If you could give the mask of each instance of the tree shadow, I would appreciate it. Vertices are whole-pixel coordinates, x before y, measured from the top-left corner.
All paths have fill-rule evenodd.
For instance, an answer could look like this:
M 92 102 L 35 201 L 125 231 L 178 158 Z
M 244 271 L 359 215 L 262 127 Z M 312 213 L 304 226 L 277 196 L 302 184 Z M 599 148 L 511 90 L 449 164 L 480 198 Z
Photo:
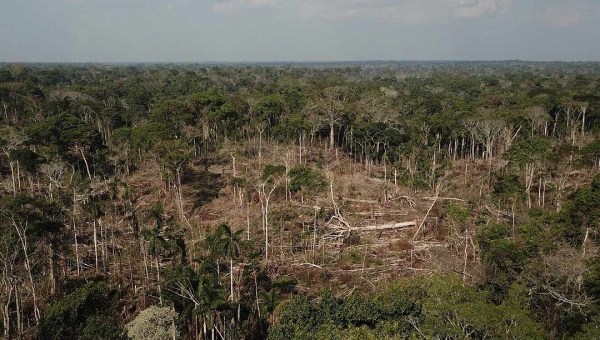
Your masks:
M 182 179 L 182 184 L 188 187 L 188 192 L 189 192 L 194 204 L 192 210 L 195 211 L 220 196 L 221 190 L 225 187 L 225 183 L 223 175 L 208 171 L 208 166 L 205 166 L 204 169 L 195 169 L 188 172 L 185 175 Z

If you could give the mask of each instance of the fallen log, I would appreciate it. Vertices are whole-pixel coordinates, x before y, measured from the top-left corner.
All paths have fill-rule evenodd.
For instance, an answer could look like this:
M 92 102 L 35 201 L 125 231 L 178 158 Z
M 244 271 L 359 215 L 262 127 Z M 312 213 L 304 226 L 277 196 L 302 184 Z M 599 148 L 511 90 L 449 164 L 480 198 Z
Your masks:
M 423 197 L 424 200 L 448 200 L 453 201 L 466 202 L 466 200 L 457 198 L 447 197 Z
M 292 264 L 292 266 L 308 266 L 316 268 L 323 270 L 326 270 L 323 267 L 315 264 L 309 263 L 301 263 L 297 264 Z
M 373 216 L 378 217 L 394 215 L 399 215 L 404 216 L 408 215 L 408 211 L 386 211 L 388 212 L 382 211 L 377 211 L 375 212 L 362 212 L 350 213 L 350 215 L 361 216 Z
M 406 222 L 387 224 L 378 225 L 374 226 L 355 227 L 351 227 L 347 230 L 352 231 L 376 231 L 389 230 L 393 229 L 402 228 L 413 227 L 417 225 L 417 221 L 409 221 L 411 222 Z
M 380 202 L 373 200 L 363 200 L 359 199 L 343 198 L 344 201 L 358 203 L 374 204 L 378 204 Z

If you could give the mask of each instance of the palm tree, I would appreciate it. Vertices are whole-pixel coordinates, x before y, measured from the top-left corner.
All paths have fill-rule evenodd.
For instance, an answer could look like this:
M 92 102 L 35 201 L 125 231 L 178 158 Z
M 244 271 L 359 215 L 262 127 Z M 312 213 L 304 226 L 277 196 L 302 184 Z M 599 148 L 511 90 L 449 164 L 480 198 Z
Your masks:
M 277 290 L 276 289 L 272 289 L 268 292 L 262 291 L 261 294 L 262 299 L 265 310 L 268 314 L 268 320 L 270 324 L 274 324 L 274 314 L 275 308 L 279 302 Z
M 241 254 L 241 248 L 243 244 L 242 235 L 244 231 L 242 228 L 234 232 L 230 228 L 227 223 L 223 223 L 218 227 L 217 231 L 220 235 L 222 254 L 229 259 L 230 265 L 230 300 L 233 301 L 234 299 L 233 280 L 233 260 L 238 258 Z
M 196 301 L 193 302 L 196 304 L 195 311 L 203 318 L 203 339 L 208 339 L 208 328 L 210 328 L 212 337 L 214 338 L 214 330 L 217 326 L 216 318 L 218 313 L 217 312 L 225 303 L 220 290 L 214 279 L 209 276 L 202 276 L 199 281 L 196 293 Z
M 152 229 L 146 229 L 142 231 L 142 236 L 148 241 L 147 250 L 146 248 L 147 254 L 155 257 L 157 281 L 157 293 L 160 305 L 162 305 L 161 289 L 160 282 L 160 260 L 161 252 L 167 248 L 167 242 L 163 236 L 163 222 L 162 218 L 163 208 L 162 203 L 159 202 L 152 207 L 148 212 L 150 217 L 154 220 L 156 226 Z

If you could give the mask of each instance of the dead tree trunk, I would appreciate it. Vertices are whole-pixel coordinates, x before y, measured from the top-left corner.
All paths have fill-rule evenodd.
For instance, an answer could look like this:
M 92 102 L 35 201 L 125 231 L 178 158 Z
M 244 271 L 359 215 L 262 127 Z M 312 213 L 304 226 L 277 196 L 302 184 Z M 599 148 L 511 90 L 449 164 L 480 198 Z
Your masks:
M 270 182 L 268 180 L 258 185 L 257 190 L 259 194 L 259 198 L 261 203 L 262 221 L 263 228 L 265 237 L 265 260 L 268 261 L 269 236 L 269 221 L 268 217 L 269 209 L 269 204 L 271 195 L 275 190 L 279 184 L 278 180 L 273 184 L 271 189 L 267 193 L 266 185 Z
M 27 237 L 26 239 L 27 221 L 24 228 L 19 227 L 18 223 L 13 219 L 12 222 L 16 230 L 23 250 L 25 261 L 24 265 L 27 272 L 31 287 L 33 301 L 34 315 L 36 322 L 38 322 L 41 316 L 37 301 L 36 285 L 33 277 L 32 268 L 29 256 L 28 250 Z

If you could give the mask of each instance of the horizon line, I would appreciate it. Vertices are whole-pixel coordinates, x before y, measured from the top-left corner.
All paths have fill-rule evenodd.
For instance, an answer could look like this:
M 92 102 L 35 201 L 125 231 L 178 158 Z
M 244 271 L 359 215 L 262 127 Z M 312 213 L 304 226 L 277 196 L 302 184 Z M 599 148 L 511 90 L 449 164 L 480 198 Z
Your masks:
M 600 63 L 600 60 L 539 60 L 517 59 L 358 59 L 356 60 L 266 60 L 244 61 L 0 61 L 0 65 L 11 64 L 102 64 L 106 65 L 117 64 L 243 64 L 329 64 L 352 63 L 385 62 L 393 62 L 397 63 L 408 62 L 446 62 L 450 63 L 471 62 L 475 63 L 494 62 L 514 62 L 537 63 Z

